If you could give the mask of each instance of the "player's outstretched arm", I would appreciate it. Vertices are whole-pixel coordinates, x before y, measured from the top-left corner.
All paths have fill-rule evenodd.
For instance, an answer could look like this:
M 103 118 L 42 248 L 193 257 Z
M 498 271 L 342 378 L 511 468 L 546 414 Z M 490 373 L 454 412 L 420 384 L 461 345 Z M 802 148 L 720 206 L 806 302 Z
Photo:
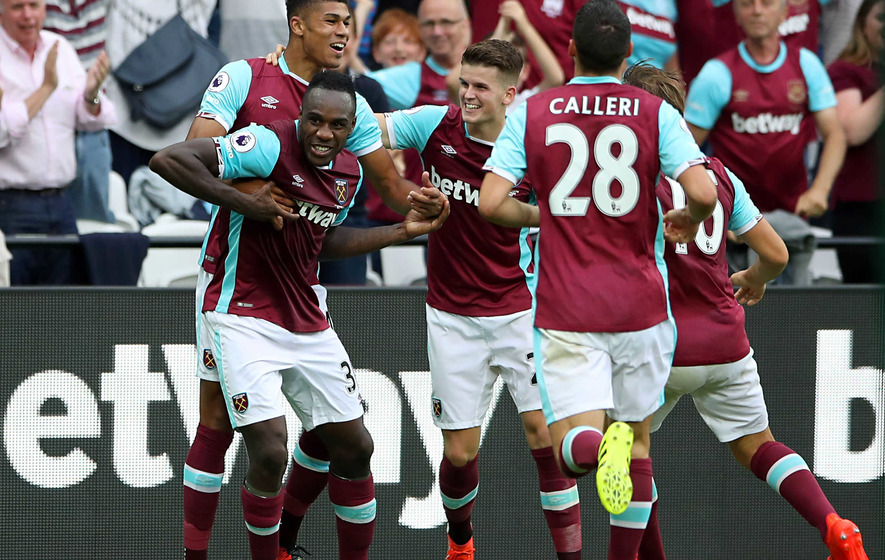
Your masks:
M 735 295 L 739 304 L 754 305 L 762 299 L 767 283 L 777 278 L 787 265 L 789 256 L 788 251 L 783 241 L 767 221 L 763 218 L 751 229 L 743 234 L 742 238 L 758 256 L 757 261 L 747 269 L 734 273 L 731 277 L 732 284 L 739 288 Z
M 538 207 L 524 203 L 510 196 L 510 191 L 515 187 L 513 183 L 494 173 L 490 172 L 486 174 L 480 189 L 479 212 L 486 220 L 495 224 L 508 227 L 536 227 L 540 225 L 540 215 Z
M 423 191 L 419 186 L 402 177 L 397 170 L 387 150 L 382 147 L 370 153 L 358 158 L 365 172 L 365 179 L 369 181 L 381 197 L 386 206 L 403 215 L 407 215 L 413 208 L 410 201 L 410 195 L 413 191 L 424 192 L 426 197 L 421 200 L 427 204 L 418 209 L 425 217 L 438 217 L 443 207 L 443 194 L 433 186 Z
M 699 225 L 711 215 L 716 207 L 717 197 L 717 191 L 704 166 L 700 165 L 694 165 L 685 170 L 677 179 L 686 194 L 687 203 L 684 208 L 670 210 L 664 217 L 664 235 L 666 240 L 675 243 L 688 243 L 696 237 Z
M 292 210 L 276 203 L 271 193 L 274 184 L 270 182 L 254 193 L 243 193 L 218 179 L 218 163 L 215 142 L 208 138 L 201 138 L 175 144 L 164 149 L 154 155 L 150 161 L 150 168 L 177 188 L 199 199 L 230 209 L 250 219 L 272 223 L 277 230 L 282 228 L 284 220 L 294 220 L 298 217 Z
M 414 208 L 406 215 L 403 222 L 396 224 L 365 229 L 340 226 L 330 229 L 324 238 L 319 260 L 323 261 L 353 257 L 369 253 L 391 245 L 397 244 L 434 231 L 443 225 L 449 214 L 450 208 L 448 200 L 443 196 L 442 205 L 442 211 L 435 217 L 426 217 Z M 425 171 L 422 178 L 425 184 L 429 184 L 429 175 Z

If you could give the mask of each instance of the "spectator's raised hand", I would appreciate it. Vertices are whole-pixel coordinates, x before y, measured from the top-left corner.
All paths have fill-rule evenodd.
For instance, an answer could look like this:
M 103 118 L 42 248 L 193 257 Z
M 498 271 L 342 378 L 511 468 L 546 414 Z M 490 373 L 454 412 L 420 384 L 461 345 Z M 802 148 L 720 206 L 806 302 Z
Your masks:
M 52 91 L 54 91 L 58 85 L 57 57 L 58 55 L 58 41 L 49 49 L 44 67 L 44 73 L 43 86 L 48 88 Z
M 93 99 L 98 96 L 99 89 L 104 82 L 110 71 L 110 61 L 105 51 L 103 50 L 87 72 L 87 78 L 86 87 L 84 95 L 87 99 Z
M 522 24 L 528 21 L 527 15 L 523 6 L 518 0 L 505 0 L 499 7 L 499 12 L 502 18 L 508 18 L 514 22 L 518 27 Z

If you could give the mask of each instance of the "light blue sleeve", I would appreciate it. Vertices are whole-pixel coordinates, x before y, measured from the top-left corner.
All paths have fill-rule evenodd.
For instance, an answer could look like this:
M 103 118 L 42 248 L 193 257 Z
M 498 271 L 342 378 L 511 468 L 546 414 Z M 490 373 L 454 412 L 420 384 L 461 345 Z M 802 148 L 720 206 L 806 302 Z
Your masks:
M 720 60 L 712 59 L 705 64 L 696 78 L 692 81 L 686 103 L 685 119 L 695 126 L 708 130 L 712 129 L 730 98 L 732 86 L 732 77 L 729 69 Z
M 353 196 L 350 203 L 347 208 L 341 211 L 332 226 L 333 227 L 341 225 L 346 219 L 350 209 L 354 206 L 357 196 L 362 186 L 363 182 L 363 171 L 362 166 L 358 163 L 359 170 L 360 174 L 360 178 Z
M 824 66 L 820 59 L 814 53 L 804 48 L 800 52 L 800 65 L 808 87 L 809 105 L 809 111 L 814 112 L 837 106 L 836 98 L 833 86 Z
M 662 102 L 659 111 L 658 121 L 659 129 L 659 151 L 662 173 L 676 180 L 694 161 L 700 161 L 704 156 L 697 145 L 685 122 L 676 109 L 666 102 Z
M 356 124 L 352 133 L 348 136 L 345 148 L 354 153 L 358 158 L 377 150 L 383 146 L 381 136 L 381 132 L 374 114 L 366 101 L 361 95 L 357 94 L 356 120 Z
M 715 7 L 720 7 L 728 4 L 732 1 L 730 0 L 712 0 L 712 5 Z
M 281 142 L 275 133 L 268 128 L 258 125 L 251 125 L 226 136 L 214 138 L 218 147 L 219 169 L 219 176 L 222 180 L 252 177 L 265 178 L 270 176 L 280 156 L 281 150 Z
M 393 112 L 386 115 L 386 120 L 388 124 L 388 133 L 392 149 L 416 148 L 419 152 L 423 151 L 428 140 L 448 111 L 448 106 L 439 106 L 425 105 L 406 110 Z
M 732 214 L 729 220 L 728 229 L 740 235 L 751 229 L 756 225 L 761 217 L 761 213 L 750 198 L 742 181 L 729 170 L 726 167 L 726 172 L 734 187 L 735 194 L 734 203 Z
M 212 81 L 203 96 L 199 111 L 198 116 L 215 120 L 229 132 L 236 119 L 238 113 L 247 98 L 252 78 L 252 69 L 245 60 L 239 60 L 227 64 L 221 68 Z
M 492 172 L 508 180 L 515 185 L 519 184 L 525 175 L 527 165 L 525 147 L 525 139 L 527 112 L 526 103 L 523 103 L 506 118 L 505 127 L 499 135 L 492 150 L 491 155 L 484 166 L 484 170 Z
M 401 65 L 372 72 L 366 74 L 380 83 L 393 109 L 407 109 L 413 107 L 420 91 L 421 75 L 421 63 L 412 61 Z

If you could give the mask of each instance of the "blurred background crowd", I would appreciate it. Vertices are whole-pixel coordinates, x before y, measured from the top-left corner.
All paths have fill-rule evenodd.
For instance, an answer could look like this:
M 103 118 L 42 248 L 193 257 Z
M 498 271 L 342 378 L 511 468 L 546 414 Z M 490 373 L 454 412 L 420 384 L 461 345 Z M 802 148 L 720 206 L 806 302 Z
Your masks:
M 142 285 L 174 285 L 177 279 L 152 280 L 140 272 L 152 236 L 203 235 L 212 209 L 167 184 L 145 166 L 155 151 L 185 138 L 200 103 L 180 96 L 180 113 L 143 104 L 138 94 L 176 73 L 207 88 L 223 61 L 261 57 L 288 41 L 285 0 L 0 0 L 0 285 L 133 283 L 136 276 Z M 783 281 L 794 284 L 875 282 L 879 246 L 863 239 L 881 236 L 877 135 L 884 114 L 879 67 L 885 0 L 620 0 L 633 26 L 633 62 L 644 61 L 680 74 L 689 88 L 685 117 L 703 150 L 720 158 L 743 180 L 756 203 L 787 243 L 793 268 Z M 458 70 L 462 53 L 470 43 L 490 36 L 511 40 L 525 55 L 519 102 L 537 92 L 566 83 L 575 71 L 567 50 L 575 14 L 583 0 L 352 0 L 353 23 L 343 66 L 375 112 L 412 108 L 416 105 L 458 103 Z M 392 284 L 394 261 L 376 256 L 374 266 L 363 260 L 322 265 L 321 278 L 327 284 Z M 348 224 L 364 228 L 401 219 L 367 187 L 348 216 Z M 3 236 L 79 234 L 84 256 L 69 248 L 11 244 L 11 252 L 4 247 Z M 420 157 L 408 151 L 392 154 L 403 176 L 420 179 Z M 168 254 L 157 261 L 163 271 L 180 266 L 196 274 L 196 257 L 189 251 L 182 261 Z M 201 75 L 181 70 L 194 48 L 218 65 L 200 64 Z M 729 255 L 737 265 L 750 257 L 736 238 Z M 847 238 L 828 251 L 817 248 L 820 238 Z M 738 116 L 742 103 L 761 108 L 753 117 Z M 177 25 L 173 41 L 147 43 Z

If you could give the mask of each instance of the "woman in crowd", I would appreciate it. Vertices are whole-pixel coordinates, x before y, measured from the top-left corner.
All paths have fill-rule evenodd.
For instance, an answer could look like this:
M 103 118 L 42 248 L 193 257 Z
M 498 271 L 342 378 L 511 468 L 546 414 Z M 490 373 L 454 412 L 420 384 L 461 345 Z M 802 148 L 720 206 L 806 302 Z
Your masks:
M 833 209 L 833 232 L 835 236 L 878 236 L 881 216 L 881 193 L 879 189 L 879 168 L 875 134 L 882 122 L 885 108 L 885 94 L 880 84 L 880 59 L 882 46 L 883 16 L 885 12 L 885 0 L 864 0 L 859 9 L 853 26 L 851 39 L 839 58 L 829 66 L 828 71 L 837 96 L 839 119 L 849 145 L 843 167 L 834 184 L 831 204 Z M 844 283 L 872 283 L 879 280 L 877 268 L 881 265 L 880 250 L 876 245 L 855 245 L 837 248 L 837 253 Z

